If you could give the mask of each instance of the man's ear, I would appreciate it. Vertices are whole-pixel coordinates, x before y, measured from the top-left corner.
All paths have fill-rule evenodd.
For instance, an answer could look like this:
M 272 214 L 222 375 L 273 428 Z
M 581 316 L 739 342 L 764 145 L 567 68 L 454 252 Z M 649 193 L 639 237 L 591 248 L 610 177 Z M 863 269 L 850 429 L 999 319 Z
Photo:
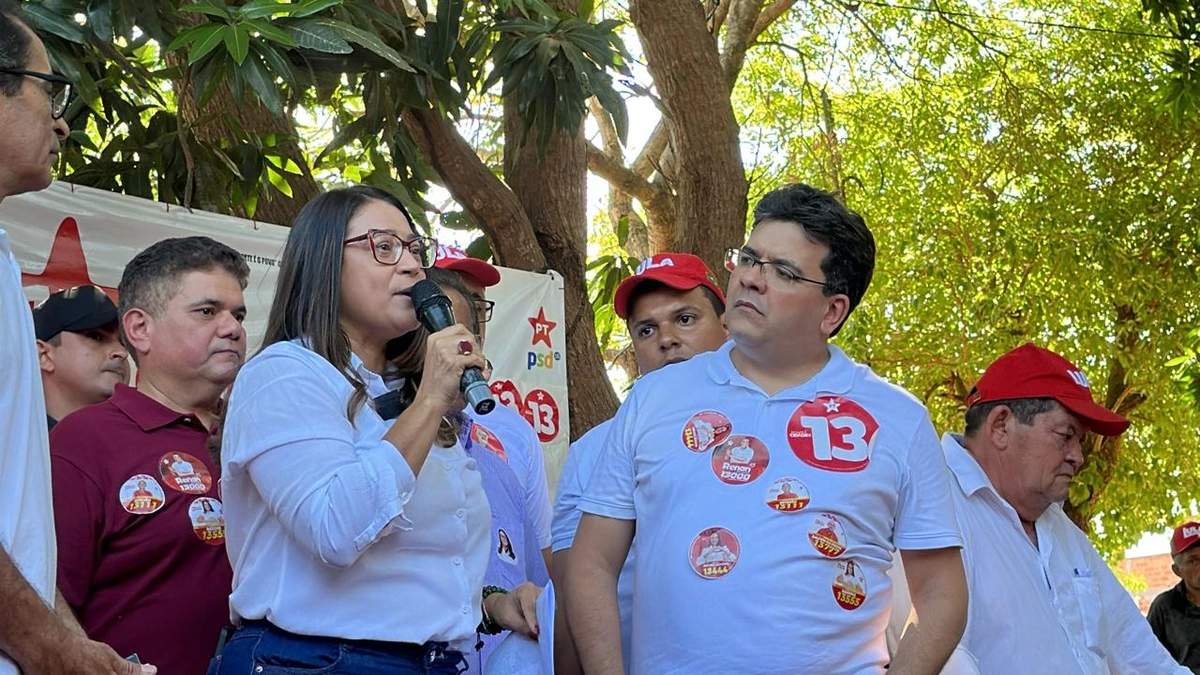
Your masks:
M 38 339 L 36 341 L 38 356 L 39 367 L 43 373 L 47 374 L 54 373 L 55 367 L 51 354 L 51 346 L 45 341 Z
M 835 294 L 827 297 L 827 307 L 820 326 L 822 333 L 827 337 L 831 336 L 845 321 L 850 311 L 850 301 L 847 295 L 841 294 Z
M 121 318 L 121 326 L 125 339 L 125 343 L 130 352 L 140 355 L 149 352 L 150 342 L 153 330 L 153 318 L 143 309 L 135 307 L 128 310 Z
M 1006 449 L 1011 441 L 1012 424 L 1016 421 L 1011 409 L 1003 404 L 993 408 L 989 413 L 984 423 L 984 431 L 988 434 L 990 442 L 998 449 Z
M 1171 566 L 1171 569 L 1174 574 L 1182 580 L 1183 576 L 1179 569 L 1178 565 L 1173 562 Z

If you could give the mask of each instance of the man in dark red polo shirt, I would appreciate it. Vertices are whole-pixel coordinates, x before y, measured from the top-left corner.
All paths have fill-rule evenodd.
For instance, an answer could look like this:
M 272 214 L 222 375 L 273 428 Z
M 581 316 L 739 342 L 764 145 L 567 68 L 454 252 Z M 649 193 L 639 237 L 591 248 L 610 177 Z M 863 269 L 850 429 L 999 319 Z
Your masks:
M 138 368 L 137 389 L 118 384 L 110 400 L 77 411 L 56 425 L 50 437 L 55 518 L 59 551 L 57 584 L 90 638 L 109 644 L 121 655 L 138 654 L 143 661 L 156 664 L 164 675 L 203 675 L 226 622 L 232 574 L 224 546 L 224 524 L 218 487 L 219 467 L 205 447 L 226 390 L 245 359 L 244 300 L 249 268 L 236 251 L 205 236 L 160 241 L 136 256 L 126 267 L 119 287 L 121 331 Z

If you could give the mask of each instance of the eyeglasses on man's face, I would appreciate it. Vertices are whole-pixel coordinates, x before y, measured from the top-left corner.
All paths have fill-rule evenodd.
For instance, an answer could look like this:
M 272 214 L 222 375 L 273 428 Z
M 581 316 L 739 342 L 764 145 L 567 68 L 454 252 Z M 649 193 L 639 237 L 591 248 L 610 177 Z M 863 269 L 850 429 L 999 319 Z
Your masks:
M 825 287 L 828 283 L 803 276 L 801 272 L 789 263 L 761 259 L 754 254 L 744 249 L 736 248 L 728 248 L 726 252 L 725 268 L 731 272 L 738 270 L 747 271 L 755 267 L 761 267 L 764 280 L 770 285 L 785 287 L 805 282 Z
M 495 305 L 495 301 L 487 300 L 476 300 L 475 301 L 475 307 L 479 323 L 487 323 L 492 319 Z
M 417 236 L 406 241 L 390 230 L 370 229 L 367 233 L 344 240 L 344 246 L 364 240 L 369 242 L 370 248 L 377 262 L 386 265 L 396 265 L 400 260 L 404 251 L 408 251 L 418 262 L 421 267 L 427 269 L 431 267 L 436 259 L 437 247 L 437 241 L 427 237 Z
M 51 118 L 57 120 L 62 118 L 71 100 L 72 94 L 72 87 L 70 81 L 63 77 L 52 73 L 43 73 L 32 71 L 16 69 L 0 69 L 0 73 L 34 78 L 45 83 L 45 90 L 50 99 L 51 105 Z

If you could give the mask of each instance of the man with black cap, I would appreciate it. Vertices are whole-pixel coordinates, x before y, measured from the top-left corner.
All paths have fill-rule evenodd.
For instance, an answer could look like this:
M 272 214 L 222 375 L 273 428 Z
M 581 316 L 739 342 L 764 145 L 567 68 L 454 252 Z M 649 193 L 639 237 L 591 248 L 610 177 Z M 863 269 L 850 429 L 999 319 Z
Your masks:
M 1095 403 L 1083 371 L 1056 353 L 1027 343 L 997 359 L 986 370 L 968 396 L 965 434 L 945 434 L 942 445 L 953 476 L 955 508 L 964 539 L 963 553 L 970 598 L 968 620 L 962 643 L 978 660 L 981 673 L 1105 674 L 1110 673 L 1190 673 L 1176 664 L 1153 636 L 1134 603 L 1085 535 L 1065 514 L 1062 507 L 1072 480 L 1084 463 L 1082 444 L 1086 432 L 1115 437 L 1125 431 L 1130 421 Z
M 32 311 L 46 405 L 48 425 L 51 429 L 60 419 L 81 408 L 105 401 L 111 396 L 117 383 L 127 384 L 129 379 L 128 352 L 120 341 L 117 323 L 118 313 L 116 305 L 96 286 L 84 285 L 53 293 Z
M 1156 597 L 1150 607 L 1147 618 L 1155 635 L 1173 657 L 1181 664 L 1191 669 L 1192 673 L 1200 673 L 1200 545 L 1200 522 L 1190 521 L 1175 528 L 1171 540 L 1172 572 L 1181 579 L 1179 584 Z

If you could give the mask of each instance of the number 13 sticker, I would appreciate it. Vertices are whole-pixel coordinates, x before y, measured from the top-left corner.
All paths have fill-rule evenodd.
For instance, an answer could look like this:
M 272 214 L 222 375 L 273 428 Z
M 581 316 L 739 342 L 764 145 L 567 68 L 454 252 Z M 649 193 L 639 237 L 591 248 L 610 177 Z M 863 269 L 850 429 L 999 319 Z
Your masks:
M 843 397 L 821 397 L 799 406 L 789 419 L 787 426 L 788 443 L 797 457 L 806 463 L 820 469 L 841 472 L 856 472 L 865 469 L 869 463 L 879 423 L 866 410 L 856 403 Z

